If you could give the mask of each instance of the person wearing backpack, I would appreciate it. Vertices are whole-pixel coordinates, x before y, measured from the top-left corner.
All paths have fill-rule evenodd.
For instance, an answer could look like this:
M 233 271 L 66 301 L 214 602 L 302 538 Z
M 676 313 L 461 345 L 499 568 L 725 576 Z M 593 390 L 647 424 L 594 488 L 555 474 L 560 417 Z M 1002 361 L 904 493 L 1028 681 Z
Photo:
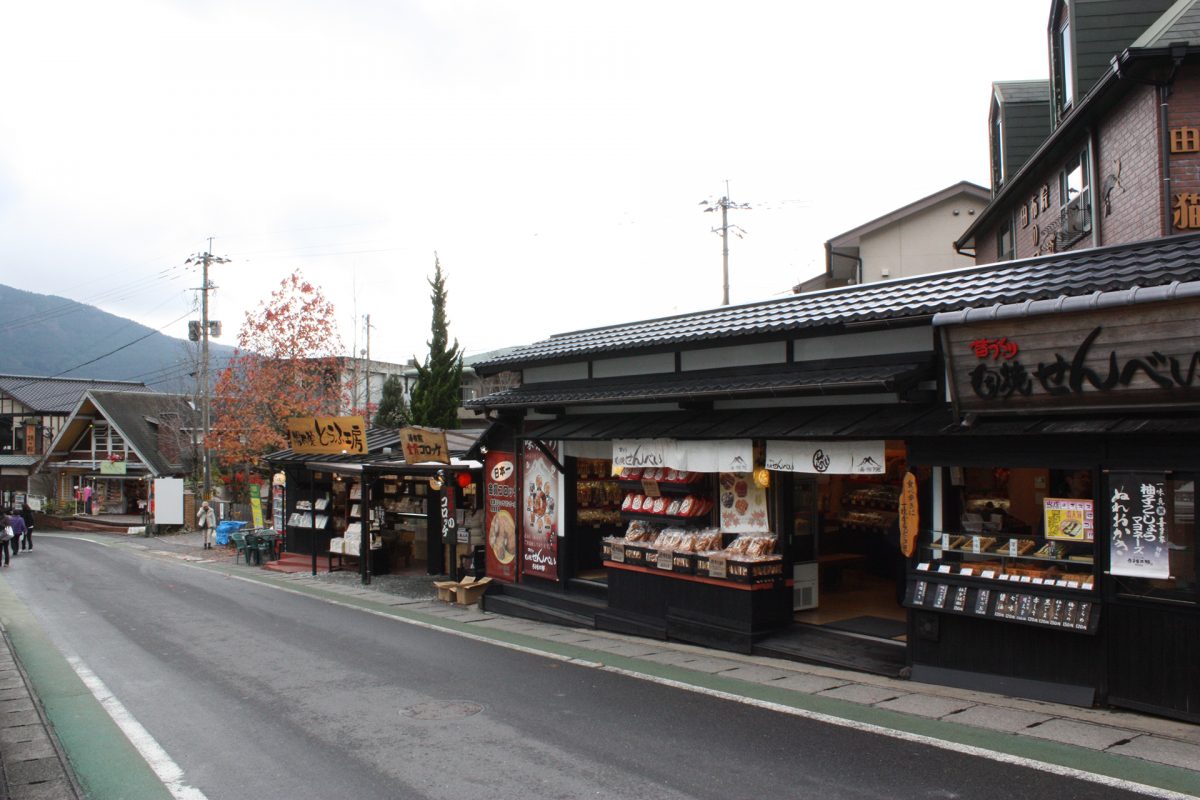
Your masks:
M 26 533 L 26 528 L 24 519 L 11 508 L 6 511 L 7 517 L 6 535 L 12 533 L 8 542 L 13 558 L 17 554 L 20 541 Z
M 0 522 L 4 523 L 0 531 L 0 558 L 2 558 L 3 567 L 8 567 L 10 564 L 10 552 L 12 543 L 15 537 L 15 532 L 11 526 L 11 518 L 6 515 L 0 514 Z

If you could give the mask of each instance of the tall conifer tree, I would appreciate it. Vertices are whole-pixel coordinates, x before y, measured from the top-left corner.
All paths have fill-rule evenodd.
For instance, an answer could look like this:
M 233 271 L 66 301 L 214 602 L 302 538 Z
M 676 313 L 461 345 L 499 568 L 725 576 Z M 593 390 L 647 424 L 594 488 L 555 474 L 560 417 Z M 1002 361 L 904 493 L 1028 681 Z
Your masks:
M 456 339 L 450 347 L 446 311 L 447 293 L 439 259 L 435 252 L 435 276 L 428 282 L 432 288 L 432 339 L 428 343 L 429 353 L 422 365 L 417 367 L 418 375 L 411 396 L 411 417 L 414 424 L 434 428 L 456 429 L 459 425 L 457 412 L 461 402 L 462 355 Z

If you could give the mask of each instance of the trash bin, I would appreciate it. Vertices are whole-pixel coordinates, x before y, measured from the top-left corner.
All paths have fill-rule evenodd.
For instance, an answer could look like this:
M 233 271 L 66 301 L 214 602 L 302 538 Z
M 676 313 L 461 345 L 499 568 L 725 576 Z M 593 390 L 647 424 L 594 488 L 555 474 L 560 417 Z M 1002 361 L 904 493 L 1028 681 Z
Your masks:
M 241 521 L 226 520 L 221 522 L 216 526 L 215 533 L 215 542 L 217 545 L 224 546 L 228 545 L 230 541 L 230 534 L 245 527 L 249 523 Z

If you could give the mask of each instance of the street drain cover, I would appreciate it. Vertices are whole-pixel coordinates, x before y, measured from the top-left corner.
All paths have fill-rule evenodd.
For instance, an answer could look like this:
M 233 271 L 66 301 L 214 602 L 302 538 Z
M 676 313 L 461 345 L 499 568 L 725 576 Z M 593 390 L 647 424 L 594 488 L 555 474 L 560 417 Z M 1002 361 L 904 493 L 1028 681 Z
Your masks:
M 478 714 L 484 709 L 480 704 L 464 701 L 449 701 L 447 702 L 434 702 L 418 704 L 401 709 L 401 715 L 415 719 L 424 720 L 449 720 L 465 718 Z

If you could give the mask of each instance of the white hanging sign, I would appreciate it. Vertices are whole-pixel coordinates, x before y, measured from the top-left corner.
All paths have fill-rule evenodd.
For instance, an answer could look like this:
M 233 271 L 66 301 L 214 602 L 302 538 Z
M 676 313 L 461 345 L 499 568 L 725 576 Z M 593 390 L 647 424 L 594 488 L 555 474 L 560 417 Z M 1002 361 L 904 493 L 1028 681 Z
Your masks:
M 825 442 L 817 441 L 773 441 L 767 441 L 765 467 L 771 470 L 823 474 L 880 475 L 885 471 L 884 441 L 868 441 Z
M 614 440 L 612 444 L 613 466 L 628 468 L 660 467 L 693 472 L 750 472 L 753 468 L 753 446 L 750 440 L 683 441 L 668 439 L 638 439 L 634 440 Z

